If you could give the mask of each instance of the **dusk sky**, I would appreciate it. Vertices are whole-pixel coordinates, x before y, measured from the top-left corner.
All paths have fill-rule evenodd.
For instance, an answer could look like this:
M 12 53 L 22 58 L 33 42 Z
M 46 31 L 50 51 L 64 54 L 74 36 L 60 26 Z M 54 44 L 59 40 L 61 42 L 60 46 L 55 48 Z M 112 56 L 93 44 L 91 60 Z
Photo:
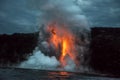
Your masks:
M 40 6 L 50 0 L 0 0 L 0 34 L 7 33 L 14 33 L 18 32 L 25 33 L 33 32 L 37 31 L 38 27 L 36 27 L 40 25 L 40 24 L 42 9 L 41 11 Z M 90 25 L 90 27 L 120 27 L 120 0 L 73 0 L 75 4 L 77 4 L 82 11 L 82 14 L 85 15 Z M 65 0 L 63 0 L 64 3 Z M 69 4 L 68 2 L 67 4 Z

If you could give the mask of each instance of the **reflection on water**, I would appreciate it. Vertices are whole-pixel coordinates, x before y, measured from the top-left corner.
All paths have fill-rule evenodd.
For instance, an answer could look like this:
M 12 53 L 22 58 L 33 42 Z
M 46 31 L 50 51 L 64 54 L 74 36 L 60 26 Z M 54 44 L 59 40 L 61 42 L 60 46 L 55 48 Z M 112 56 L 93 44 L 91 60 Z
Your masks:
M 120 80 L 120 78 L 115 78 L 105 77 L 104 75 L 100 76 L 97 76 L 101 74 L 96 75 L 91 73 L 87 74 L 87 73 L 68 72 L 62 71 L 58 71 L 42 70 L 28 69 L 12 68 L 0 68 L 0 80 Z
M 69 77 L 73 74 L 72 73 L 64 72 L 66 71 L 63 71 L 59 72 L 48 72 L 48 77 L 53 80 L 65 80 L 69 78 L 71 78 Z
M 97 76 L 93 76 L 85 75 L 81 75 L 76 73 L 72 73 L 63 71 L 59 71 L 57 72 L 48 72 L 48 76 L 49 80 L 118 80 L 120 79 L 114 78 L 103 77 Z
M 60 74 L 60 75 L 64 75 L 69 76 L 70 74 L 71 73 L 61 71 Z

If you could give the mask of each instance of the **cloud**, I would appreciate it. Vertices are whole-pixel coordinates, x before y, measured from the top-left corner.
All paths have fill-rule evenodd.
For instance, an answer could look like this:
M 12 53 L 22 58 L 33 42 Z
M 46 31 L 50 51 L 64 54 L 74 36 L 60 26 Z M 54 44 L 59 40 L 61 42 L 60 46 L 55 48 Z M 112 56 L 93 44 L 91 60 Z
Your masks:
M 0 30 L 1 28 L 3 31 L 1 32 L 5 33 L 10 33 L 21 32 L 25 32 L 23 33 L 28 32 L 32 32 L 34 31 L 35 33 L 37 24 L 37 17 L 41 14 L 39 14 L 40 12 L 34 10 L 30 10 L 27 6 L 28 1 L 26 0 L 13 0 L 12 2 L 8 0 L 3 0 L 5 1 L 0 1 L 1 2 L 0 5 L 0 24 L 1 22 L 0 27 L 1 25 Z M 6 27 L 7 30 L 4 30 L 3 29 L 6 29 L 2 27 Z M 19 29 L 21 30 L 18 30 Z M 4 31 L 6 31 L 4 32 L 3 32 Z
M 12 0 L 12 2 L 9 0 L 0 0 L 0 23 L 10 27 L 7 27 L 8 29 L 12 28 L 12 31 L 9 32 L 13 33 L 16 32 L 16 28 L 11 26 L 19 25 L 15 27 L 20 27 L 23 33 L 24 31 L 27 32 L 27 31 L 29 32 L 33 31 L 32 29 L 39 24 L 41 24 L 41 23 L 44 18 L 48 18 L 49 19 L 55 17 L 55 16 L 52 12 L 52 11 L 55 12 L 56 16 L 58 18 L 63 19 L 60 21 L 64 21 L 65 18 L 67 17 L 67 18 L 71 23 L 76 22 L 74 21 L 80 19 L 81 23 L 82 21 L 79 17 L 82 15 L 81 17 L 86 17 L 83 19 L 87 19 L 91 25 L 91 27 L 96 26 L 105 26 L 112 27 L 112 26 L 116 27 L 120 27 L 119 23 L 120 19 L 119 20 L 120 14 L 120 1 L 118 0 L 62 0 L 64 1 L 58 0 L 22 0 Z M 46 14 L 48 13 L 52 16 L 45 16 L 47 15 L 41 16 L 43 14 Z M 64 17 L 61 17 L 57 16 L 57 15 L 61 15 Z M 73 19 L 68 17 L 69 16 L 74 17 Z M 2 25 L 0 25 L 1 26 L 0 29 L 3 29 Z M 73 5 L 74 3 L 78 5 L 78 6 Z M 8 22 L 9 23 L 13 25 L 9 26 Z M 63 12 L 62 13 L 59 11 L 63 10 Z M 50 13 L 50 9 L 52 10 Z M 72 14 L 76 14 L 75 16 Z M 53 10 L 51 9 L 54 8 Z M 77 17 L 79 18 L 75 18 L 76 17 Z M 58 12 L 57 10 L 58 8 Z M 76 23 L 78 23 L 77 21 Z M 3 30 L 5 31 L 7 30 Z M 35 31 L 37 30 L 33 30 Z M 6 33 L 8 32 L 4 32 Z M 73 1 L 75 2 L 72 2 Z M 27 28 L 24 28 L 25 27 Z
M 78 2 L 78 4 L 82 9 L 84 13 L 87 17 L 91 24 L 91 26 L 96 26 L 103 27 L 107 26 L 105 27 L 120 27 L 119 22 L 120 18 L 119 20 L 120 14 L 119 15 L 120 11 L 120 4 L 119 6 L 120 1 L 112 0 L 78 0 L 77 4 Z

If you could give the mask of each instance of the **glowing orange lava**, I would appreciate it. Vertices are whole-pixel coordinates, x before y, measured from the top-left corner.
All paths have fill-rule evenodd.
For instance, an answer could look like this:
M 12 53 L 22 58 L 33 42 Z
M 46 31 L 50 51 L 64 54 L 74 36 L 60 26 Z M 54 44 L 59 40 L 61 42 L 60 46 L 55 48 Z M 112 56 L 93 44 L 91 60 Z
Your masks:
M 47 27 L 49 32 L 51 32 L 50 43 L 52 43 L 54 46 L 56 50 L 62 49 L 60 51 L 60 59 L 59 57 L 60 63 L 62 64 L 63 68 L 67 63 L 66 57 L 70 57 L 70 59 L 71 59 L 76 63 L 77 63 L 76 56 L 77 52 L 76 54 L 75 42 L 75 38 L 72 32 L 69 30 L 63 25 L 61 26 L 57 24 L 53 23 L 52 23 L 47 26 L 49 27 Z

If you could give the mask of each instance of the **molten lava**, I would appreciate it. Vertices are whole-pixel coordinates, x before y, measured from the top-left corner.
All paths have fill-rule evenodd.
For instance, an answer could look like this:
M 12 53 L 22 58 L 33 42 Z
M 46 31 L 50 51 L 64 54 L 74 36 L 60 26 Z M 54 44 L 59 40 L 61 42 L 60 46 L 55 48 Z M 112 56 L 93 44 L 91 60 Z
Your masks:
M 72 60 L 77 64 L 76 55 L 77 57 L 77 52 L 75 46 L 75 37 L 72 32 L 63 25 L 61 26 L 55 23 L 50 23 L 52 24 L 49 24 L 47 28 L 49 29 L 47 30 L 51 33 L 50 42 L 55 48 L 56 50 L 60 50 L 60 59 L 59 57 L 60 62 L 63 67 L 67 65 L 67 61 L 66 58 L 68 57 Z

